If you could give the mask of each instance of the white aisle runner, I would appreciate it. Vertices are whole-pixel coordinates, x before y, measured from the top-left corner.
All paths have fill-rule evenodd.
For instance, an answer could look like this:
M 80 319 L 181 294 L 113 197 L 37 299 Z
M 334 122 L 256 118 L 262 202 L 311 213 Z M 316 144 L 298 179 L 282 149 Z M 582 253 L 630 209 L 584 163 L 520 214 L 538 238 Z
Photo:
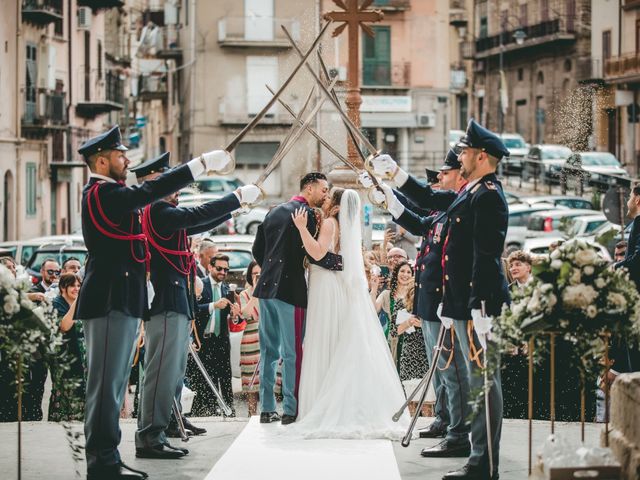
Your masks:
M 287 428 L 277 423 L 271 424 L 259 424 L 259 416 L 253 416 L 245 428 L 207 476 L 205 480 L 295 480 L 336 480 L 365 478 L 369 480 L 401 480 L 391 442 L 387 440 L 294 439 L 278 433 Z

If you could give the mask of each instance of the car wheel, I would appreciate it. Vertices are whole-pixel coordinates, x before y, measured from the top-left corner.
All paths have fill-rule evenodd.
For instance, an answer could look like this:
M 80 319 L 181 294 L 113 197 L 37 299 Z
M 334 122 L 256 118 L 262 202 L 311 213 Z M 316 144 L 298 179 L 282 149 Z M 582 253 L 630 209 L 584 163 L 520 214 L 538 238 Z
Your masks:
M 246 226 L 246 234 L 251 235 L 256 235 L 257 233 L 258 228 L 260 224 L 260 222 L 253 222 Z

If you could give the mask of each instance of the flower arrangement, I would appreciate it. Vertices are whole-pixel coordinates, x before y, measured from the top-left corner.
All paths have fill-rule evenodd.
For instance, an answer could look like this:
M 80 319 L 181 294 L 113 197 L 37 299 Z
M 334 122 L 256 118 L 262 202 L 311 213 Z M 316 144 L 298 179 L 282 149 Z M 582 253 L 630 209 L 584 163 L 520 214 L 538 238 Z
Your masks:
M 563 244 L 546 258 L 535 264 L 532 270 L 534 280 L 522 290 L 513 293 L 511 306 L 504 306 L 494 328 L 494 333 L 503 351 L 510 346 L 518 345 L 539 333 L 554 332 L 573 346 L 573 358 L 584 379 L 591 378 L 602 370 L 599 364 L 604 357 L 606 337 L 610 337 L 613 342 L 623 339 L 634 344 L 640 339 L 640 293 L 625 269 L 613 269 L 608 262 L 599 257 L 594 249 L 581 240 L 573 240 Z M 544 351 L 544 340 L 538 336 L 536 352 Z

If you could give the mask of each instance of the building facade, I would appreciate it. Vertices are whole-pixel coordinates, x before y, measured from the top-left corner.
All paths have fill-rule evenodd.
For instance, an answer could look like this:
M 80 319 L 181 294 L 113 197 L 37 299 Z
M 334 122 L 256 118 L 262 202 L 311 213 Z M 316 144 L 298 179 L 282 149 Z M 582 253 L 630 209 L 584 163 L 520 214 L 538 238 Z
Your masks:
M 587 150 L 592 129 L 590 122 L 591 89 L 581 89 L 582 84 L 591 78 L 591 0 L 475 0 L 474 11 L 474 111 L 479 120 L 495 131 L 521 134 L 530 143 L 563 143 L 577 150 Z M 568 123 L 573 123 L 574 130 L 567 128 Z

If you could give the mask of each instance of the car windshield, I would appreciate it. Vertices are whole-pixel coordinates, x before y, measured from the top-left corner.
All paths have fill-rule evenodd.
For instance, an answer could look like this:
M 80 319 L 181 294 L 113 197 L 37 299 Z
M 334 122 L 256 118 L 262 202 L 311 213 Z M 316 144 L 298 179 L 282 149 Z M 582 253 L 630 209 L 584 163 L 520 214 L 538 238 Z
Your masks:
M 602 152 L 604 153 L 597 153 L 581 154 L 582 164 L 585 166 L 620 166 L 620 164 L 616 158 L 611 154 Z
M 555 146 L 551 147 L 547 147 L 541 148 L 542 159 L 561 159 L 569 157 L 571 155 L 571 151 L 569 148 L 560 146 Z
M 81 264 L 83 266 L 88 255 L 88 251 L 68 251 L 60 253 L 48 251 L 39 251 L 34 254 L 29 263 L 28 268 L 36 272 L 40 272 L 43 261 L 49 258 L 53 258 L 57 260 L 59 265 L 61 266 L 63 262 L 72 257 L 78 258 Z
M 518 148 L 526 148 L 526 144 L 523 139 L 515 137 L 513 138 L 504 138 L 502 139 L 504 144 L 507 148 L 507 149 Z
M 242 269 L 246 269 L 252 261 L 252 257 L 251 253 L 246 251 L 232 250 L 221 250 L 219 251 L 229 257 L 229 268 L 233 270 Z

